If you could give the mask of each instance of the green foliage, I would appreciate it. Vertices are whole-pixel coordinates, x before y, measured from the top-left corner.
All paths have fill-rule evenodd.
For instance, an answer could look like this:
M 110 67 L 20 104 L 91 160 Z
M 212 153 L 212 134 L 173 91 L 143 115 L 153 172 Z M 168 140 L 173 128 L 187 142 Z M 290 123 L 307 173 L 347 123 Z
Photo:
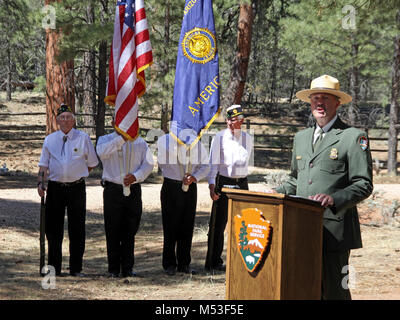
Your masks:
M 280 46 L 292 52 L 296 52 L 296 59 L 303 67 L 301 74 L 308 79 L 324 74 L 330 74 L 340 79 L 343 88 L 349 90 L 349 73 L 353 66 L 358 67 L 360 78 L 360 93 L 363 99 L 382 99 L 389 94 L 388 82 L 390 78 L 390 67 L 393 33 L 394 10 L 381 11 L 370 5 L 368 0 L 344 0 L 330 1 L 314 0 L 294 3 L 289 7 L 289 17 L 282 19 L 280 23 L 283 31 Z M 355 29 L 345 27 L 349 13 L 342 9 L 347 5 L 351 5 L 355 10 Z M 353 52 L 356 45 L 358 52 Z
M 239 243 L 241 247 L 241 250 L 244 250 L 244 248 L 248 243 L 247 235 L 248 235 L 247 231 L 247 227 L 244 221 L 242 221 L 242 227 L 240 229 L 239 239 Z
M 394 49 L 394 37 L 399 31 L 394 24 L 398 3 L 394 0 L 379 2 L 368 0 L 310 0 L 306 1 L 290 0 L 251 0 L 256 14 L 254 18 L 252 47 L 244 100 L 249 99 L 247 95 L 257 96 L 259 101 L 276 102 L 292 99 L 296 91 L 307 87 L 313 77 L 326 73 L 339 78 L 343 90 L 348 91 L 351 67 L 357 67 L 359 76 L 359 92 L 361 101 L 375 101 L 385 104 L 390 101 L 391 79 L 391 67 Z M 0 86 L 5 80 L 6 66 L 11 65 L 13 79 L 37 82 L 42 91 L 45 74 L 45 31 L 42 27 L 44 1 L 12 0 L 0 0 Z M 108 56 L 112 39 L 116 0 L 63 0 L 51 4 L 56 8 L 57 28 L 61 28 L 63 36 L 59 46 L 60 51 L 59 60 L 74 59 L 76 73 L 75 82 L 78 93 L 83 79 L 82 73 L 84 54 L 90 50 L 96 56 L 96 75 L 98 71 L 99 44 L 106 40 Z M 155 64 L 146 71 L 147 93 L 140 101 L 142 110 L 146 112 L 164 105 L 171 110 L 177 51 L 185 0 L 145 0 L 145 4 Z M 223 98 L 224 90 L 227 86 L 236 49 L 237 30 L 240 0 L 213 0 L 213 5 L 216 28 L 217 43 L 220 61 L 221 93 Z M 348 4 L 355 8 L 356 29 L 346 29 L 341 26 L 347 14 L 341 11 Z M 11 61 L 7 61 L 6 48 L 11 49 Z M 353 50 L 357 43 L 357 55 Z M 251 104 L 256 108 L 260 108 L 259 104 Z M 87 11 L 93 7 L 92 15 Z
M 57 24 L 57 28 L 61 28 L 63 32 L 63 37 L 59 44 L 60 55 L 57 57 L 61 61 L 72 59 L 81 59 L 83 53 L 93 49 L 97 50 L 101 41 L 111 42 L 113 32 L 115 8 L 114 1 L 108 0 L 100 2 L 93 0 L 63 0 L 62 2 L 52 4 L 56 7 Z M 93 9 L 93 18 L 89 12 L 90 5 Z
M 0 80 L 6 78 L 7 68 L 10 67 L 12 75 L 12 81 L 32 81 L 35 77 L 45 73 L 44 43 L 45 45 L 44 32 L 38 22 L 37 11 L 41 3 L 37 1 L 32 3 L 27 0 L 0 0 L 0 7 Z M 10 60 L 8 57 L 8 50 L 10 53 Z
M 40 92 L 45 93 L 46 91 L 46 80 L 44 76 L 39 76 L 35 78 L 34 82 L 35 86 L 34 91 L 36 92 Z

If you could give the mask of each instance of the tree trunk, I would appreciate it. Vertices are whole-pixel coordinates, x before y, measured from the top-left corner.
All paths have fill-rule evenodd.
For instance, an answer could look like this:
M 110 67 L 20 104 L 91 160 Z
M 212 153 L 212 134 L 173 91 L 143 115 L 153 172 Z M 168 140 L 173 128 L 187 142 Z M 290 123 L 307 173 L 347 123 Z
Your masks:
M 278 59 L 279 59 L 278 53 L 279 29 L 278 25 L 277 24 L 274 28 L 273 39 L 274 37 L 273 48 L 272 60 L 271 69 L 271 77 L 270 98 L 270 102 L 275 104 L 276 100 L 277 80 Z
M 167 49 L 168 51 L 170 40 L 170 4 L 168 0 L 165 6 L 164 30 L 164 55 L 165 59 L 163 67 L 163 74 L 168 74 L 169 72 L 170 66 L 169 68 L 168 54 Z M 166 101 L 162 103 L 161 108 L 162 108 L 161 113 L 161 130 L 162 130 L 166 133 L 168 133 L 168 123 L 169 119 L 168 114 L 169 116 L 168 110 L 169 108 L 167 100 L 164 100 Z M 167 92 L 169 91 L 168 84 L 163 84 L 167 86 L 166 91 Z
M 398 34 L 394 41 L 394 48 L 395 46 L 392 68 L 392 79 L 391 102 L 389 120 L 389 126 L 388 149 L 388 162 L 387 166 L 389 175 L 393 176 L 397 175 L 397 148 L 398 144 L 397 137 L 398 133 L 399 107 L 398 101 L 399 97 L 400 85 L 400 10 L 399 10 L 396 17 L 397 23 L 397 30 Z
M 96 120 L 96 143 L 100 136 L 105 135 L 105 113 L 106 109 L 104 100 L 106 95 L 107 79 L 107 41 L 101 41 L 99 48 L 99 64 L 98 87 L 98 100 Z
M 240 7 L 237 42 L 237 52 L 233 62 L 229 83 L 223 100 L 222 107 L 225 109 L 233 104 L 241 104 L 241 102 L 245 85 L 247 76 L 248 65 L 251 48 L 252 27 L 253 21 L 253 13 L 252 6 L 253 5 L 241 2 Z
M 83 122 L 85 126 L 90 126 L 95 127 L 96 123 L 96 59 L 96 52 L 94 49 L 90 49 L 90 50 L 84 53 L 83 62 L 83 102 L 82 111 L 86 114 L 91 114 L 83 117 L 84 121 Z M 95 19 L 94 10 L 92 3 L 93 2 L 89 2 L 86 9 L 86 19 L 88 24 L 91 25 L 93 24 Z M 84 131 L 90 135 L 95 134 L 95 128 L 88 128 Z
M 12 66 L 11 53 L 10 42 L 7 38 L 6 56 L 7 54 L 7 68 L 6 87 L 6 101 L 11 101 L 12 97 Z
M 349 119 L 350 125 L 354 126 L 356 121 L 356 115 L 358 111 L 358 95 L 359 79 L 358 75 L 359 71 L 357 65 L 358 49 L 359 47 L 355 33 L 353 32 L 351 35 L 352 48 L 351 53 L 351 57 L 352 63 L 350 75 L 350 93 L 352 97 L 352 101 L 349 106 Z
M 74 64 L 73 60 L 59 63 L 56 59 L 58 54 L 57 42 L 61 36 L 61 31 L 49 29 L 46 29 L 46 110 L 47 114 L 46 129 L 46 135 L 58 130 L 56 119 L 57 110 L 62 102 L 71 107 L 73 111 L 75 110 L 74 89 Z M 51 0 L 46 0 L 45 4 L 47 5 L 57 1 Z
M 292 80 L 290 92 L 289 97 L 289 103 L 292 103 L 293 98 L 296 84 L 295 80 L 296 74 L 296 64 L 297 64 L 296 60 L 296 56 L 295 54 L 293 58 L 292 73 Z

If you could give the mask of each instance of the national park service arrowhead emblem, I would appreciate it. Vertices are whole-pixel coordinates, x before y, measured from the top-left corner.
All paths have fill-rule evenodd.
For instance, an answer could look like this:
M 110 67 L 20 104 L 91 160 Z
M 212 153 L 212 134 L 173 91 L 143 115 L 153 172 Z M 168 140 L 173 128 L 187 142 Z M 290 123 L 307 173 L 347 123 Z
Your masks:
M 250 272 L 254 272 L 263 260 L 264 254 L 265 254 L 270 243 L 270 239 L 271 225 L 270 221 L 266 220 L 261 211 L 255 208 L 248 208 L 241 211 L 241 216 L 237 214 L 234 218 L 236 241 L 242 259 L 246 268 Z

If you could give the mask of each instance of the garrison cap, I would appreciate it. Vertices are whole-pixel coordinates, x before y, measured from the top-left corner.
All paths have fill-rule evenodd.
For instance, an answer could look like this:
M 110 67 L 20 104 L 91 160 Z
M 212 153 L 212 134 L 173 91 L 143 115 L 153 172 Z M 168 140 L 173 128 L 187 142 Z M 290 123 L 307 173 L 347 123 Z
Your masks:
M 226 117 L 229 119 L 233 117 L 240 116 L 238 115 L 243 115 L 243 110 L 241 106 L 242 105 L 232 105 L 231 107 L 227 108 L 226 113 Z
M 62 113 L 67 112 L 73 113 L 72 109 L 67 105 L 62 103 L 60 107 L 58 108 L 57 112 L 57 116 L 61 115 Z

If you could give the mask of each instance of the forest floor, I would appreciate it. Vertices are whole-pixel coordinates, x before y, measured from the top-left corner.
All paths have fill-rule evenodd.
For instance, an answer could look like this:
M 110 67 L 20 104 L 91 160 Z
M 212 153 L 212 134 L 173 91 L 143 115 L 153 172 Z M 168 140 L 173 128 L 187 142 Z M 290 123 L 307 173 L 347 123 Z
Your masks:
M 84 277 L 78 278 L 68 276 L 56 277 L 55 289 L 46 289 L 46 284 L 39 275 L 39 223 L 40 199 L 36 192 L 37 167 L 42 141 L 0 141 L 0 169 L 4 162 L 9 170 L 6 175 L 0 175 L 0 300 L 95 300 L 99 299 L 134 300 L 225 300 L 225 274 L 220 272 L 212 274 L 203 269 L 207 245 L 208 220 L 211 204 L 206 183 L 199 183 L 197 211 L 192 250 L 192 266 L 200 272 L 196 275 L 177 274 L 171 277 L 164 274 L 161 265 L 161 258 L 163 239 L 159 196 L 161 187 L 161 178 L 155 170 L 150 178 L 142 185 L 143 215 L 135 246 L 135 269 L 138 277 L 126 279 L 110 279 L 106 277 L 107 268 L 102 199 L 102 188 L 99 183 L 99 172 L 95 172 L 87 180 L 86 249 L 84 259 Z M 352 251 L 350 261 L 351 265 L 350 274 L 353 300 L 400 300 L 400 213 L 397 207 L 400 196 L 400 177 L 387 177 L 382 170 L 374 179 L 375 190 L 372 196 L 359 205 L 359 209 L 363 242 L 363 248 Z M 32 96 L 18 97 L 17 103 L 6 104 L 0 97 L 0 112 L 43 112 L 43 101 Z M 250 189 L 256 191 L 264 190 L 267 186 L 265 178 L 282 171 L 271 167 L 250 167 Z M 63 250 L 63 273 L 67 274 L 69 242 L 65 223 Z M 0 118 L 0 124 L 19 125 L 19 119 L 10 117 Z M 23 119 L 31 124 L 44 124 L 43 119 Z M 0 138 L 6 136 L 0 133 Z

